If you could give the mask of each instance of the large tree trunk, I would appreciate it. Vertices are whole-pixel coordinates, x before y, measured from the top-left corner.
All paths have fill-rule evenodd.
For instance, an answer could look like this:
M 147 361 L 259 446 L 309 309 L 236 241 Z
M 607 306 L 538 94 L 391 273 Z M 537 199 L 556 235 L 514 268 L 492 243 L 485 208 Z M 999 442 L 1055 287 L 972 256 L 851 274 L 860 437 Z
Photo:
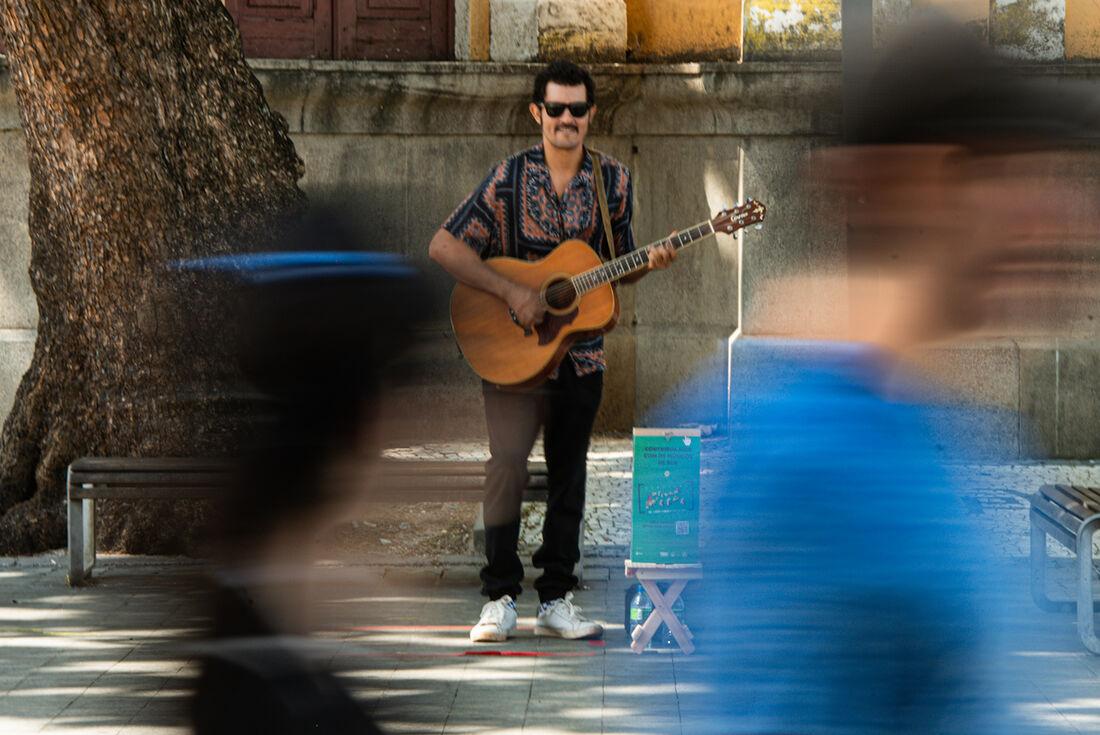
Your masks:
M 0 437 L 0 553 L 22 553 L 65 546 L 64 468 L 81 455 L 186 455 L 223 451 L 237 428 L 226 386 L 232 367 L 205 341 L 180 342 L 180 324 L 196 335 L 209 334 L 179 298 L 177 279 L 164 265 L 176 259 L 248 249 L 305 206 L 296 182 L 303 172 L 282 118 L 267 107 L 259 84 L 244 62 L 238 33 L 221 0 L 0 0 L 0 22 L 26 135 L 30 172 L 29 230 L 32 248 L 30 275 L 40 314 L 35 352 Z M 132 551 L 159 552 L 184 550 L 198 510 L 185 504 L 110 504 L 100 515 L 106 543 Z

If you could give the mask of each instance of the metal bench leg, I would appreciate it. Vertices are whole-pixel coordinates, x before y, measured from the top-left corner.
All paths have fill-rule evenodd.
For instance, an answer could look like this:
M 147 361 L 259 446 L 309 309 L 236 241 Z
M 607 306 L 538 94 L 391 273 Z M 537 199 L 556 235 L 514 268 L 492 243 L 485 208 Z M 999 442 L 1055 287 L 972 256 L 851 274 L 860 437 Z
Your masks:
M 69 566 L 68 583 L 72 586 L 82 585 L 95 563 L 95 499 L 69 499 L 68 504 L 68 536 Z
M 1094 534 L 1100 526 L 1100 513 L 1086 519 L 1077 533 L 1077 611 L 1079 636 L 1087 649 L 1092 653 L 1100 654 L 1100 640 L 1096 636 L 1094 620 L 1094 596 L 1092 540 Z
M 1046 569 L 1048 564 L 1047 547 L 1047 533 L 1032 519 L 1030 525 L 1030 567 L 1031 593 L 1034 601 L 1040 609 L 1049 612 L 1073 612 L 1076 607 L 1075 601 L 1051 600 L 1047 593 Z

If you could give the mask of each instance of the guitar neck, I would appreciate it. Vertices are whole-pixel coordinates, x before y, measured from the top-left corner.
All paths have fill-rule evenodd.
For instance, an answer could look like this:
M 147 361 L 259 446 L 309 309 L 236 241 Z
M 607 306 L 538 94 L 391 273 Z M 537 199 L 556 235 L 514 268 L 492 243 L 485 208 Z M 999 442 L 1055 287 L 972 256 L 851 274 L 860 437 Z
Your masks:
M 653 242 L 646 246 L 604 263 L 597 267 L 573 277 L 572 282 L 577 293 L 582 294 L 602 285 L 617 281 L 648 266 L 650 250 L 659 246 L 666 245 L 678 250 L 715 234 L 712 222 L 708 220 L 667 238 Z

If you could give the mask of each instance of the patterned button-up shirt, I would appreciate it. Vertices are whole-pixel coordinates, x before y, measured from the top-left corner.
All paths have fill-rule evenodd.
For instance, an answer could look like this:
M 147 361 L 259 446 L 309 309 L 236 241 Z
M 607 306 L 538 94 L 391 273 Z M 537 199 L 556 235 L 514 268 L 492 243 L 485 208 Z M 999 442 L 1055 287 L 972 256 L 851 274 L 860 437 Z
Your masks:
M 615 159 L 601 153 L 602 171 L 616 252 L 609 256 L 592 173 L 593 155 L 586 156 L 580 171 L 569 183 L 560 199 L 555 194 L 541 143 L 497 164 L 479 185 L 444 223 L 443 228 L 478 252 L 481 258 L 505 256 L 529 260 L 541 260 L 565 239 L 576 239 L 587 243 L 605 259 L 627 253 L 635 248 L 632 226 L 633 197 L 629 170 Z M 604 370 L 606 366 L 602 335 L 575 341 L 568 352 L 578 376 Z

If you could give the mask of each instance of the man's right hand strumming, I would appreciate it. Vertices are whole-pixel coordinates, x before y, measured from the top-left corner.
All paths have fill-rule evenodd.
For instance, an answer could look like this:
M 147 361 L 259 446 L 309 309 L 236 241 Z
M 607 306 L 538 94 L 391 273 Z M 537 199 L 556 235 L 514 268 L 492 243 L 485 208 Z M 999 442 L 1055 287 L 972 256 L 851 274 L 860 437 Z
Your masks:
M 514 288 L 510 289 L 507 302 L 517 322 L 527 330 L 543 322 L 547 308 L 545 303 L 536 291 L 520 284 L 514 284 Z

